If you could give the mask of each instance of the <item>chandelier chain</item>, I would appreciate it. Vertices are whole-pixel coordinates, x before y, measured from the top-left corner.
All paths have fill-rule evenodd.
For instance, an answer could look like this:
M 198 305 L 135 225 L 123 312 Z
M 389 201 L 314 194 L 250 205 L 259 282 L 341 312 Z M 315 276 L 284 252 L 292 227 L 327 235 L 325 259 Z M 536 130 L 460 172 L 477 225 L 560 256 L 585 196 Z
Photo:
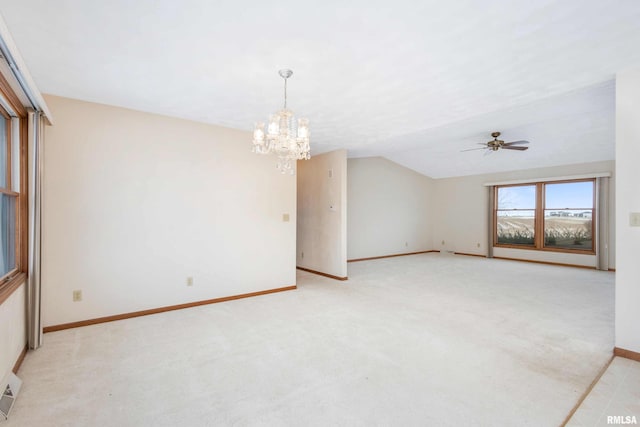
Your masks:
M 285 76 L 284 81 L 284 109 L 288 108 L 287 107 L 287 79 Z

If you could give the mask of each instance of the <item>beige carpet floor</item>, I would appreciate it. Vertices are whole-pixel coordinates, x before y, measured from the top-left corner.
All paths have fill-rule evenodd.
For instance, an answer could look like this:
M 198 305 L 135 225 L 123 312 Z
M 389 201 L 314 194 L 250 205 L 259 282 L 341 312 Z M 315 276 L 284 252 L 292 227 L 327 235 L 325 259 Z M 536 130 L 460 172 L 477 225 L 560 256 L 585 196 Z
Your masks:
M 308 425 L 401 426 L 558 426 L 609 358 L 613 347 L 614 274 L 591 270 L 440 254 L 425 254 L 349 264 L 349 281 L 341 282 L 299 271 L 297 290 L 46 334 L 44 347 L 28 354 L 19 374 L 25 382 L 7 426 L 210 426 L 227 425 L 304 426 Z

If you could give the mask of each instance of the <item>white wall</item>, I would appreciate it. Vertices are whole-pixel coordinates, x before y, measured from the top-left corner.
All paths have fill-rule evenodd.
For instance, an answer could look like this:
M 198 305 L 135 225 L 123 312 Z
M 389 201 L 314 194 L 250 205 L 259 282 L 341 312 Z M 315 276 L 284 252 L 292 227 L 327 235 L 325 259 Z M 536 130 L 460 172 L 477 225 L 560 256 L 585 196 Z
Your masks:
M 26 304 L 25 283 L 18 288 L 0 306 L 0 381 L 11 371 L 24 348 L 27 342 L 26 333 L 26 314 L 25 310 Z
M 640 212 L 640 168 L 638 164 L 640 160 L 640 68 L 618 73 L 616 83 L 616 175 L 619 181 L 616 188 L 617 256 L 616 289 L 616 347 L 633 351 L 640 352 L 640 227 L 630 227 L 630 212 Z
M 488 201 L 488 190 L 482 185 L 487 179 L 482 175 L 440 179 L 435 181 L 435 205 L 434 214 L 435 220 L 433 236 L 433 248 L 442 251 L 451 251 L 486 255 L 487 251 L 488 221 L 487 211 Z
M 430 250 L 432 246 L 434 180 L 381 157 L 348 159 L 348 259 L 354 259 Z
M 490 182 L 524 179 L 536 180 L 551 177 L 566 176 L 602 172 L 609 172 L 613 175 L 610 181 L 610 209 L 609 218 L 613 219 L 615 210 L 614 193 L 616 182 L 614 175 L 615 163 L 610 161 L 542 168 L 500 173 L 441 179 L 435 181 L 436 195 L 434 237 L 434 249 L 482 255 L 486 255 L 489 231 L 488 205 L 489 201 L 488 190 L 483 184 Z M 540 251 L 531 251 L 516 249 L 494 248 L 494 256 L 590 266 L 596 266 L 596 257 L 592 255 L 585 255 Z M 615 221 L 612 220 L 610 228 L 609 267 L 615 269 Z
M 43 230 L 43 322 L 45 326 L 171 305 L 295 285 L 295 264 L 296 182 L 294 177 L 282 175 L 275 170 L 275 157 L 251 154 L 251 133 L 119 108 L 47 95 L 46 100 L 56 119 L 55 126 L 46 128 Z M 72 290 L 83 290 L 83 302 L 72 302 Z M 194 277 L 194 286 L 186 286 L 187 276 Z M 283 212 L 290 215 L 290 222 L 282 222 Z
M 297 168 L 298 185 L 297 194 L 297 212 L 298 212 L 296 261 L 298 266 L 310 269 L 342 278 L 347 276 L 347 150 L 337 150 L 332 152 L 314 156 L 309 160 L 298 161 Z

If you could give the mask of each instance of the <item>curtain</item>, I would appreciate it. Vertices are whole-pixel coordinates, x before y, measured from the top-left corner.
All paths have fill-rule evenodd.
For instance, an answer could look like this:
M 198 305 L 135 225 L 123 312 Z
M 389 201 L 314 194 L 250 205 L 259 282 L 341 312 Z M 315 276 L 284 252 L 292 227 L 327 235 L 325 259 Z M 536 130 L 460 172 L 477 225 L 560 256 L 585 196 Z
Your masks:
M 493 220 L 495 201 L 495 186 L 488 186 L 487 189 L 489 194 L 488 201 L 489 199 L 488 208 L 488 214 L 487 216 L 488 220 L 487 225 L 488 223 L 487 231 L 488 229 L 487 238 L 487 258 L 493 258 Z
M 28 344 L 30 349 L 35 349 L 41 346 L 42 342 L 41 299 L 41 218 L 42 200 L 43 146 L 45 119 L 40 112 L 30 111 L 28 117 L 28 140 L 29 198 L 29 248 L 27 302 L 27 318 Z
M 598 177 L 596 180 L 596 225 L 596 269 L 608 271 L 609 267 L 609 177 Z

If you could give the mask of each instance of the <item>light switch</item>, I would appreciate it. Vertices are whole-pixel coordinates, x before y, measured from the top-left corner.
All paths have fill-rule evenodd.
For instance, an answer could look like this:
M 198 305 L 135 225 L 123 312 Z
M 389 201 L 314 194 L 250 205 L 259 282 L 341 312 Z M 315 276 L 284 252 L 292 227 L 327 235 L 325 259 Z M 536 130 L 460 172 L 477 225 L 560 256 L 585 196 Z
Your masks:
M 640 227 L 640 212 L 631 212 L 630 215 L 630 226 L 635 227 Z
M 288 213 L 284 213 L 282 216 L 282 221 L 285 222 L 289 222 L 290 218 Z

